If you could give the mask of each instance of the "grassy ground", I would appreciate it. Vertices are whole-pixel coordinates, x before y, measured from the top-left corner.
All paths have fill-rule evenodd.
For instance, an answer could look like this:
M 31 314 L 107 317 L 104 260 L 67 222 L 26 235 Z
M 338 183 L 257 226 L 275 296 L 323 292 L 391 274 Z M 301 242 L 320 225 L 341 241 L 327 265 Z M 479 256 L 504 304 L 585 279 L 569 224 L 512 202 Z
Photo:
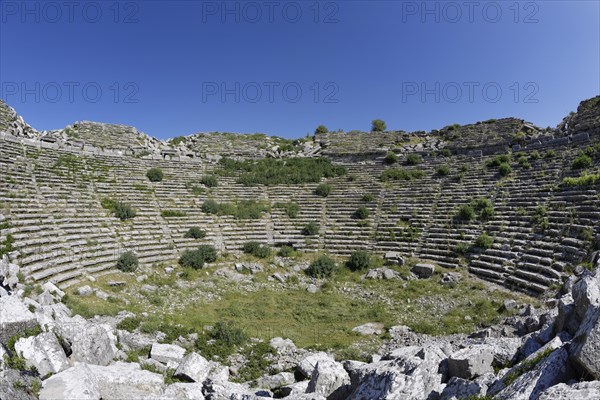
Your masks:
M 275 272 L 284 273 L 290 271 L 265 262 L 265 272 L 247 277 L 247 281 L 237 283 L 213 274 L 218 269 L 234 263 L 232 259 L 199 271 L 186 271 L 185 279 L 178 278 L 175 274 L 165 274 L 162 266 L 133 274 L 115 273 L 100 278 L 95 282 L 85 283 L 111 294 L 108 300 L 101 300 L 95 296 L 81 297 L 76 294 L 76 288 L 69 289 L 65 302 L 75 312 L 87 317 L 95 315 L 113 315 L 124 309 L 139 314 L 147 311 L 148 317 L 139 319 L 140 328 L 147 332 L 162 331 L 175 338 L 181 333 L 201 331 L 221 320 L 241 329 L 249 336 L 264 339 L 280 336 L 292 339 L 298 346 L 334 349 L 345 351 L 358 342 L 374 342 L 351 332 L 352 328 L 367 322 L 381 322 L 387 327 L 400 324 L 408 326 L 417 332 L 439 335 L 474 331 L 495 321 L 502 316 L 501 305 L 505 299 L 512 298 L 522 303 L 532 303 L 534 299 L 500 289 L 493 289 L 482 283 L 469 277 L 465 271 L 452 270 L 463 274 L 463 281 L 454 287 L 443 287 L 439 282 L 444 270 L 439 268 L 433 278 L 426 280 L 385 280 L 377 281 L 360 279 L 362 274 L 342 268 L 330 279 L 318 282 L 322 286 L 315 295 L 306 291 L 306 285 L 312 281 L 301 272 L 284 284 L 268 278 Z M 123 288 L 111 288 L 107 282 L 112 280 L 126 281 Z M 141 286 L 150 284 L 158 288 L 153 292 L 145 292 Z M 140 283 L 134 278 L 145 273 L 149 278 Z M 400 274 L 408 275 L 408 267 L 397 267 Z M 179 266 L 175 273 L 183 271 Z

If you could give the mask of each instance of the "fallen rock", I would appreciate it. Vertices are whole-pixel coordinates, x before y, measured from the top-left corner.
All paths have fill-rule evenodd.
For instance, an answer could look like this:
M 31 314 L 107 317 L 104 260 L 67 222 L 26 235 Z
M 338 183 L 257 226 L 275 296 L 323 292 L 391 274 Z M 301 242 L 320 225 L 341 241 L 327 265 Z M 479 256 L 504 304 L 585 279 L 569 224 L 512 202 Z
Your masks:
M 385 253 L 384 258 L 386 264 L 391 265 L 403 265 L 404 263 L 404 259 L 401 254 L 400 252 L 390 251 Z
M 561 383 L 551 387 L 543 392 L 537 400 L 595 400 L 600 399 L 600 381 L 592 381 L 590 382 L 579 382 L 569 385 Z
M 435 271 L 435 267 L 433 264 L 419 263 L 418 263 L 411 269 L 411 273 L 412 272 L 420 278 L 424 279 L 431 278 L 433 275 Z
M 458 284 L 462 279 L 462 275 L 458 273 L 444 273 L 442 276 L 439 283 L 445 286 L 452 286 Z
M 88 284 L 77 289 L 77 294 L 80 296 L 90 296 L 93 292 L 93 290 Z
M 202 383 L 208 376 L 210 372 L 210 362 L 200 355 L 194 352 L 192 352 L 183 359 L 176 370 L 174 374 L 175 377 L 199 383 Z
M 38 335 L 19 339 L 15 344 L 15 351 L 26 360 L 28 365 L 35 367 L 41 376 L 44 377 L 49 374 L 54 374 L 66 370 L 69 366 L 65 353 L 54 333 L 46 332 Z
M 155 360 L 166 364 L 170 362 L 173 362 L 178 364 L 183 360 L 186 350 L 181 347 L 176 345 L 155 343 L 152 346 L 150 353 L 150 358 Z
M 309 284 L 306 290 L 310 293 L 316 293 L 318 290 L 317 286 L 313 284 Z
M 314 370 L 318 362 L 329 360 L 330 361 L 335 361 L 330 355 L 324 352 L 317 352 L 319 353 L 314 353 L 307 356 L 301 360 L 297 367 L 298 372 L 307 378 L 311 378 Z
M 19 298 L 15 295 L 5 296 L 0 297 L 0 343 L 6 344 L 9 338 L 15 335 L 37 326 L 38 324 L 35 316 Z
M 91 323 L 77 315 L 67 322 L 57 324 L 56 328 L 61 337 L 68 341 L 71 346 L 73 360 L 89 364 L 102 365 L 108 365 L 113 359 L 118 350 L 116 347 L 116 338 L 113 334 L 111 329 L 100 324 Z
M 474 381 L 460 378 L 456 377 L 452 377 L 448 383 L 445 387 L 440 396 L 440 400 L 452 400 L 459 399 L 472 398 L 480 395 L 487 388 L 483 388 L 479 383 Z
M 494 359 L 493 354 L 489 346 L 485 345 L 475 345 L 460 350 L 452 354 L 448 359 L 449 373 L 451 377 L 456 377 L 466 379 L 471 379 L 487 373 L 493 372 L 492 363 Z
M 295 383 L 295 378 L 293 373 L 285 372 L 281 372 L 275 375 L 265 376 L 258 379 L 255 386 L 258 387 L 268 389 L 273 389 L 285 386 L 288 386 Z
M 329 400 L 338 400 L 346 399 L 350 390 L 350 378 L 343 366 L 339 363 L 329 359 L 324 359 L 317 362 L 307 388 L 306 393 L 313 393 L 321 395 L 325 397 Z
M 117 362 L 108 366 L 103 366 L 89 365 L 92 374 L 96 376 L 100 390 L 102 400 L 142 399 L 149 398 L 163 398 L 164 382 L 163 376 L 149 371 L 143 370 L 138 364 L 132 363 Z
M 102 397 L 98 380 L 92 372 L 87 364 L 81 363 L 76 363 L 73 367 L 54 375 L 42 382 L 42 388 L 39 395 L 39 400 L 100 400 Z
M 575 335 L 570 351 L 572 359 L 576 365 L 591 375 L 596 379 L 600 379 L 600 358 L 598 357 L 600 346 L 600 308 L 590 307 L 579 329 Z
M 165 399 L 188 400 L 204 400 L 205 398 L 202 392 L 203 384 L 199 383 L 175 383 L 170 385 L 165 389 L 164 396 Z
M 367 323 L 356 327 L 351 330 L 362 335 L 381 335 L 384 331 L 384 325 L 381 323 Z

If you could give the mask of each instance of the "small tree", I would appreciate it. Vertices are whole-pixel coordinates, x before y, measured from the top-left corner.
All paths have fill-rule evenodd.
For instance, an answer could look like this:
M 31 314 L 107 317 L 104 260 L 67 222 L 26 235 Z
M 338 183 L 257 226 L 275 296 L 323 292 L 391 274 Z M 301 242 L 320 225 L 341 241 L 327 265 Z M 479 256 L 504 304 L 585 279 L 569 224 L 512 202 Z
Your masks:
M 463 205 L 459 210 L 459 211 L 457 215 L 458 219 L 465 221 L 469 221 L 475 218 L 476 214 L 474 208 L 470 205 Z
M 216 176 L 214 175 L 206 175 L 205 177 L 204 175 L 200 181 L 200 183 L 206 186 L 207 187 L 217 187 L 218 185 L 218 180 Z
M 369 217 L 369 211 L 365 206 L 361 206 L 354 212 L 353 216 L 356 220 L 357 219 L 363 220 Z
M 499 169 L 500 176 L 504 177 L 509 175 L 512 171 L 510 164 L 504 162 L 500 164 Z
M 380 119 L 376 119 L 372 121 L 372 125 L 371 130 L 373 132 L 382 132 L 386 130 L 386 123 L 382 120 Z
M 318 234 L 319 232 L 319 225 L 314 222 L 311 222 L 304 226 L 302 230 L 302 234 L 306 236 L 313 236 Z
M 358 271 L 368 269 L 371 263 L 371 256 L 367 251 L 363 250 L 355 250 L 351 255 L 349 259 L 346 264 L 349 269 L 353 271 Z
M 409 154 L 408 154 L 406 158 L 406 164 L 409 165 L 416 165 L 421 163 L 422 161 L 422 159 L 420 155 L 413 153 Z
M 152 168 L 147 171 L 146 175 L 148 179 L 152 182 L 159 182 L 163 180 L 163 171 L 159 168 Z
M 337 267 L 335 261 L 328 256 L 322 255 L 312 262 L 309 267 L 306 271 L 306 274 L 312 277 L 319 278 L 326 278 L 331 276 Z
M 208 200 L 205 200 L 201 207 L 201 209 L 204 213 L 209 214 L 217 214 L 219 210 L 219 204 L 215 201 L 211 199 L 206 199 Z
M 217 256 L 216 249 L 212 246 L 207 245 L 203 245 L 196 250 L 188 250 L 184 252 L 181 256 L 179 260 L 179 264 L 184 267 L 187 267 L 195 269 L 200 269 L 204 266 L 205 262 L 212 262 L 216 261 Z
M 450 171 L 450 167 L 447 165 L 442 165 L 437 168 L 437 174 L 440 176 L 445 176 L 449 175 Z
M 398 157 L 395 152 L 389 151 L 384 159 L 384 161 L 386 164 L 390 164 L 390 165 L 398 162 Z
M 139 262 L 137 256 L 133 252 L 129 251 L 122 254 L 119 258 L 116 265 L 118 269 L 124 272 L 134 272 L 138 268 Z
M 198 227 L 191 227 L 186 233 L 184 236 L 185 238 L 202 239 L 206 237 L 206 232 Z
M 319 134 L 328 133 L 328 128 L 323 125 L 320 125 L 316 128 L 315 133 L 315 134 Z
M 485 232 L 477 238 L 475 242 L 475 246 L 482 249 L 488 249 L 492 247 L 494 240 L 493 238 L 488 235 Z
M 136 213 L 134 209 L 128 204 L 119 202 L 115 202 L 114 205 L 113 212 L 116 217 L 124 221 L 125 220 L 131 219 L 135 217 Z
M 269 246 L 263 245 L 256 241 L 248 241 L 243 246 L 243 251 L 244 253 L 253 255 L 259 258 L 268 258 L 271 254 L 271 250 Z
M 575 159 L 572 165 L 573 170 L 574 169 L 579 169 L 588 168 L 592 163 L 592 159 L 587 155 L 582 153 Z
M 322 197 L 326 197 L 330 194 L 332 189 L 331 185 L 323 183 L 318 185 L 314 193 Z

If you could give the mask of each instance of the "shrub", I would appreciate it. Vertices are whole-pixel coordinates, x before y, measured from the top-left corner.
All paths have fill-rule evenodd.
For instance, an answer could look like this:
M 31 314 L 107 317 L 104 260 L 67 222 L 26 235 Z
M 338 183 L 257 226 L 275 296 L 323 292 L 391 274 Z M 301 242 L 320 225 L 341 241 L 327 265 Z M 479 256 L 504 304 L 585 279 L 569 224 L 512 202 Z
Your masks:
M 440 154 L 445 157 L 451 157 L 452 153 L 450 149 L 446 148 L 444 148 L 441 152 Z
M 320 255 L 316 260 L 311 263 L 309 267 L 306 271 L 306 274 L 312 277 L 317 278 L 326 278 L 331 276 L 337 267 L 335 261 L 329 257 L 325 255 Z
M 283 246 L 279 249 L 278 254 L 281 257 L 287 257 L 285 258 L 294 257 L 296 254 L 296 252 L 293 247 L 289 246 Z
M 447 165 L 442 165 L 437 168 L 437 174 L 440 176 L 446 176 L 450 174 L 450 167 Z
M 470 221 L 474 219 L 476 215 L 474 208 L 470 205 L 464 205 L 460 207 L 460 208 L 457 215 L 457 218 L 463 221 Z
M 479 217 L 484 220 L 491 218 L 494 214 L 494 211 L 492 203 L 488 198 L 481 197 L 471 202 L 473 206 L 477 213 L 479 213 Z
M 497 155 L 494 159 L 489 161 L 487 164 L 488 167 L 499 167 L 501 164 L 505 163 L 509 163 L 511 159 L 511 155 L 509 154 L 503 154 L 501 155 Z
M 318 224 L 314 222 L 311 222 L 304 226 L 302 230 L 302 234 L 306 236 L 313 236 L 318 234 L 320 229 Z
M 584 186 L 593 185 L 600 181 L 600 169 L 597 173 L 593 174 L 586 173 L 582 173 L 579 177 L 565 177 L 563 180 L 563 184 L 569 186 Z
M 386 164 L 390 164 L 390 165 L 398 162 L 398 157 L 395 153 L 390 151 L 390 153 L 389 151 L 384 159 L 384 161 Z
M 417 165 L 422 162 L 422 159 L 420 155 L 413 153 L 409 154 L 408 154 L 406 158 L 406 164 L 409 165 Z
M 319 183 L 323 178 L 328 178 L 345 175 L 347 172 L 346 168 L 340 165 L 333 165 L 330 159 L 324 158 L 290 158 L 285 160 L 268 158 L 257 160 L 236 161 L 228 158 L 224 158 L 219 161 L 221 168 L 217 173 L 232 176 L 237 172 L 241 172 L 237 182 L 247 186 L 267 185 L 266 186 L 289 184 Z
M 188 214 L 186 212 L 177 210 L 162 210 L 161 212 L 161 216 L 166 218 L 173 217 L 184 217 Z
M 208 245 L 204 245 L 195 250 L 188 250 L 184 252 L 181 256 L 179 260 L 179 264 L 184 267 L 188 268 L 199 269 L 203 268 L 204 264 L 207 262 L 214 262 L 217 258 L 217 254 L 216 249 L 212 246 Z
M 494 240 L 494 239 L 485 233 L 484 233 L 478 237 L 475 242 L 475 246 L 480 248 L 483 249 L 488 249 L 492 247 Z
M 116 328 L 121 330 L 125 330 L 129 332 L 132 332 L 139 327 L 141 323 L 141 319 L 138 317 L 126 317 L 121 321 L 117 324 Z
M 159 168 L 152 168 L 147 171 L 146 176 L 151 182 L 159 182 L 163 180 L 163 171 Z
M 547 209 L 545 206 L 539 205 L 541 206 L 537 206 L 533 216 L 532 217 L 532 224 L 539 229 L 544 230 L 548 229 L 549 227 L 549 221 L 547 217 Z
M 198 227 L 191 227 L 186 233 L 184 236 L 185 238 L 202 239 L 206 237 L 206 232 Z
M 261 258 L 268 258 L 271 254 L 271 248 L 265 245 L 261 245 L 259 242 L 253 241 L 248 241 L 243 246 L 243 253 L 250 254 L 256 257 Z
M 212 330 L 206 332 L 199 336 L 195 343 L 195 347 L 202 354 L 209 359 L 216 357 L 224 359 L 235 351 L 235 346 L 240 346 L 246 342 L 248 337 L 244 331 L 228 323 L 219 321 L 214 325 Z
M 530 158 L 533 160 L 537 160 L 541 158 L 541 156 L 538 150 L 533 150 L 530 154 Z
M 592 159 L 587 155 L 582 153 L 573 161 L 572 168 L 575 169 L 581 169 L 590 167 L 592 164 Z
M 507 163 L 502 163 L 501 165 L 500 163 L 499 170 L 500 176 L 504 177 L 508 175 L 512 172 L 512 170 L 511 166 Z
M 134 272 L 138 268 L 139 262 L 137 256 L 133 252 L 129 251 L 122 254 L 119 258 L 116 265 L 118 269 L 124 272 Z
M 215 201 L 211 199 L 208 199 L 203 202 L 201 209 L 204 213 L 209 214 L 217 214 L 219 210 L 219 204 Z
M 213 187 L 217 187 L 218 185 L 218 180 L 216 176 L 214 175 L 206 175 L 201 178 L 200 183 L 206 186 L 211 188 Z
M 319 125 L 315 130 L 315 134 L 319 134 L 328 133 L 328 128 L 323 125 Z
M 420 170 L 411 170 L 400 168 L 392 168 L 384 171 L 382 174 L 380 179 L 384 182 L 391 181 L 389 180 L 397 181 L 402 180 L 409 181 L 422 178 L 426 174 Z
M 285 210 L 286 215 L 290 218 L 296 218 L 298 214 L 300 211 L 300 207 L 297 203 L 293 202 L 289 202 L 291 203 L 276 203 L 275 206 L 276 208 L 280 208 Z
M 134 218 L 136 214 L 135 210 L 128 204 L 119 202 L 114 202 L 113 214 L 122 221 Z
M 353 218 L 363 220 L 369 217 L 369 211 L 365 206 L 360 206 L 353 214 Z
M 372 121 L 372 124 L 371 131 L 376 132 L 382 132 L 386 130 L 386 124 L 383 120 L 379 119 L 376 119 Z
M 353 271 L 358 271 L 368 269 L 371 263 L 371 256 L 367 251 L 363 250 L 355 250 L 351 255 L 349 259 L 346 264 L 349 269 Z
M 363 195 L 361 199 L 364 202 L 372 202 L 374 200 L 374 196 L 372 194 L 368 193 L 364 195 Z
M 556 151 L 554 150 L 549 150 L 544 154 L 544 158 L 552 158 L 556 156 Z
M 467 254 L 469 250 L 469 246 L 465 243 L 458 243 L 455 248 L 455 253 L 459 255 L 463 255 Z
M 330 194 L 332 189 L 331 185 L 323 183 L 324 184 L 319 184 L 315 190 L 315 194 L 322 197 L 326 197 Z

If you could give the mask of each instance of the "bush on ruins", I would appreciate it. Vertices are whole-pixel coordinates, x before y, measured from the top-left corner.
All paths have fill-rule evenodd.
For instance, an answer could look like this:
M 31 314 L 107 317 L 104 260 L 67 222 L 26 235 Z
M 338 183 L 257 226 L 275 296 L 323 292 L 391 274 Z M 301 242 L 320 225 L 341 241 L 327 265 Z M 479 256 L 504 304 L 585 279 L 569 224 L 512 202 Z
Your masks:
M 243 251 L 244 253 L 253 255 L 259 258 L 268 258 L 271 254 L 271 249 L 267 245 L 263 245 L 256 241 L 248 241 L 243 246 Z
M 382 132 L 386 130 L 386 124 L 383 120 L 379 119 L 376 119 L 372 121 L 372 125 L 371 130 L 373 132 Z
M 318 185 L 316 189 L 315 190 L 315 194 L 322 197 L 326 197 L 330 194 L 332 189 L 331 185 L 323 183 L 323 184 Z
M 195 269 L 201 269 L 206 262 L 214 262 L 217 258 L 217 254 L 216 249 L 212 246 L 208 245 L 204 245 L 195 250 L 188 250 L 184 252 L 181 256 L 179 260 L 179 264 L 184 267 L 187 267 Z
M 218 185 L 218 180 L 216 176 L 214 175 L 206 175 L 205 177 L 204 175 L 200 181 L 200 183 L 210 188 L 219 186 Z
M 186 233 L 184 236 L 185 238 L 202 239 L 206 237 L 206 232 L 198 227 L 191 227 Z
M 318 234 L 320 229 L 319 225 L 314 222 L 309 223 L 303 227 L 302 231 L 301 231 L 304 236 L 313 236 Z
M 371 264 L 371 255 L 365 250 L 355 250 L 351 255 L 349 259 L 346 263 L 347 268 L 353 271 L 357 271 L 364 270 L 369 268 Z
M 134 272 L 138 268 L 139 262 L 137 256 L 133 252 L 129 251 L 122 254 L 119 258 L 117 262 L 117 268 L 124 272 Z
M 316 260 L 311 263 L 309 267 L 306 271 L 306 274 L 312 277 L 317 278 L 325 278 L 329 277 L 333 274 L 337 267 L 335 261 L 329 257 L 325 255 L 320 255 Z
M 148 179 L 152 182 L 159 182 L 163 180 L 163 171 L 159 168 L 152 168 L 147 171 L 146 175 Z

